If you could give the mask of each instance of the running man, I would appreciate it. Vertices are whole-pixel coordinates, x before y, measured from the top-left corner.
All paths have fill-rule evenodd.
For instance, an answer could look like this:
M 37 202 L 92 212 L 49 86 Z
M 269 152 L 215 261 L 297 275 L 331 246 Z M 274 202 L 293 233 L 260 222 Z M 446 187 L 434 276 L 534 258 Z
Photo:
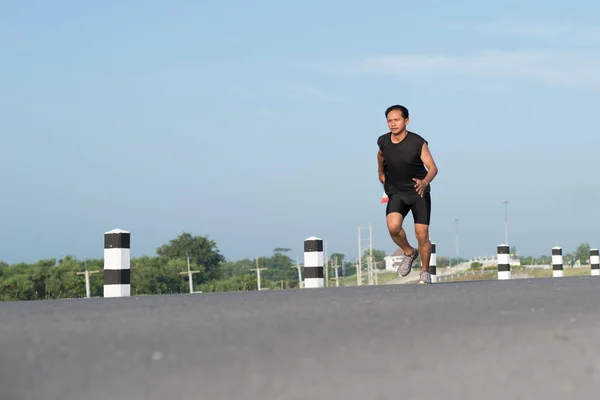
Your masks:
M 431 255 L 431 243 L 429 237 L 429 229 L 431 210 L 430 183 L 439 172 L 428 147 L 428 142 L 418 134 L 407 130 L 409 122 L 409 112 L 406 107 L 399 105 L 393 105 L 386 110 L 385 114 L 390 131 L 380 136 L 377 141 L 379 149 L 378 154 L 378 168 L 379 180 L 384 186 L 384 190 L 388 197 L 386 212 L 387 225 L 391 238 L 403 251 L 405 256 L 398 270 L 398 274 L 403 277 L 408 275 L 416 258 L 421 255 L 422 266 L 419 284 L 430 284 L 429 264 Z M 418 248 L 413 248 L 409 243 L 402 225 L 409 211 L 412 211 Z

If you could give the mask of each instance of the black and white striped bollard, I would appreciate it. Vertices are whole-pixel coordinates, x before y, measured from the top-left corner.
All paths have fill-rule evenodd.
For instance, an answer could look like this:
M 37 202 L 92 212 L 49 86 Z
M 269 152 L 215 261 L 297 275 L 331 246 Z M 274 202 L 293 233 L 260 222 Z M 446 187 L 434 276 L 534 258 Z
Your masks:
M 105 233 L 104 240 L 104 297 L 126 297 L 130 296 L 130 232 L 119 229 L 116 229 Z
M 552 263 L 553 277 L 562 277 L 564 276 L 563 271 L 563 261 L 562 248 L 558 246 L 552 248 Z
M 324 287 L 324 269 L 323 240 L 314 236 L 305 239 L 304 244 L 304 288 L 320 288 Z
M 590 252 L 590 263 L 591 271 L 590 269 L 591 276 L 600 276 L 600 253 L 598 249 L 591 249 Z
M 497 245 L 497 260 L 498 276 L 498 280 L 511 280 L 510 259 L 509 246 L 505 244 Z
M 431 245 L 431 253 L 429 267 L 429 271 L 431 279 L 431 283 L 433 283 L 437 282 L 437 265 L 436 248 L 436 244 L 432 242 Z

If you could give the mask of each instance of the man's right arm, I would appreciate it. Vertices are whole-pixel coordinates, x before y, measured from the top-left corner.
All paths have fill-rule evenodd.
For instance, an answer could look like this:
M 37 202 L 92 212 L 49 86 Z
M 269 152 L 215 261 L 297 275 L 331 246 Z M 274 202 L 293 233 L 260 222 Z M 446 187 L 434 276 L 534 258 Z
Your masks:
M 377 154 L 378 162 L 378 171 L 379 179 L 382 184 L 385 182 L 385 178 L 383 166 L 383 155 L 380 149 Z

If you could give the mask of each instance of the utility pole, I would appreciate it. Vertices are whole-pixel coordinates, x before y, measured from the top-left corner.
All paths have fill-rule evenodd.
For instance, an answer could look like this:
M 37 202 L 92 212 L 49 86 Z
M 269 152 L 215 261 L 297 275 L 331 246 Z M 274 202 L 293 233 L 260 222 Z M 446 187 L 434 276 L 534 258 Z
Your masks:
M 327 241 L 325 241 L 324 245 L 325 249 L 323 250 L 325 250 L 324 254 L 325 262 L 324 286 L 327 287 L 328 287 L 328 279 L 329 275 L 328 262 L 328 252 Z
M 378 285 L 378 276 L 379 272 L 377 268 L 376 267 L 376 263 L 373 263 L 374 267 L 373 269 L 374 271 L 374 275 L 375 285 Z
M 503 203 L 505 206 L 505 244 L 508 245 L 509 245 L 508 240 L 508 213 L 507 209 L 509 201 L 507 200 L 503 201 Z
M 459 218 L 455 218 L 455 237 L 456 255 L 456 265 L 460 264 L 459 263 L 459 243 L 458 230 L 458 226 Z
M 190 268 L 190 260 L 188 255 L 187 257 L 187 272 L 180 272 L 180 275 L 188 275 L 189 285 L 189 293 L 192 294 L 194 293 L 193 284 L 193 274 L 202 272 L 198 270 L 192 271 Z
M 258 258 L 256 258 L 256 264 L 257 282 L 257 290 L 259 291 L 263 290 L 261 288 L 261 275 L 260 271 L 266 270 L 269 268 L 259 268 Z
M 372 227 L 370 222 L 369 225 L 369 285 L 373 285 L 373 276 L 374 270 L 373 266 L 372 243 Z
M 86 294 L 86 298 L 90 298 L 91 296 L 90 283 L 90 275 L 92 274 L 101 272 L 100 270 L 96 270 L 90 271 L 87 270 L 87 261 L 84 262 L 85 267 L 83 268 L 86 269 L 82 272 L 77 272 L 77 275 L 85 275 Z
M 361 286 L 362 284 L 362 269 L 361 254 L 362 250 L 361 239 L 361 229 L 362 228 L 358 227 L 358 255 L 356 267 L 357 271 L 357 286 Z
M 372 255 L 372 227 L 370 223 L 368 227 L 358 227 L 358 251 L 357 274 L 357 285 L 362 285 L 362 258 L 363 252 L 367 248 L 363 248 L 363 244 L 362 242 L 366 239 L 362 239 L 361 232 L 362 229 L 369 229 L 369 254 L 367 262 L 367 271 L 368 285 L 373 285 L 373 278 Z
M 296 257 L 296 265 L 298 274 L 299 282 L 299 288 L 302 288 L 303 286 L 302 275 L 300 263 L 298 261 L 298 257 Z
M 338 271 L 341 266 L 337 264 L 337 257 L 336 255 L 333 268 L 335 269 L 335 273 L 336 287 L 339 287 L 339 275 Z

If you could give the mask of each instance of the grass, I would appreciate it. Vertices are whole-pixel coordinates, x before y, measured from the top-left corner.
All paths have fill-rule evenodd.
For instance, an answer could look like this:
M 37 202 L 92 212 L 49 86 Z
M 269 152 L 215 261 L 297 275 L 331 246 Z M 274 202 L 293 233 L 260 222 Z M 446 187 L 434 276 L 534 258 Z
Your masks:
M 384 284 L 398 277 L 397 272 L 379 270 L 378 277 L 378 284 Z M 345 286 L 357 286 L 357 278 L 356 274 L 348 276 L 339 278 L 340 283 L 340 287 Z M 362 284 L 367 286 L 368 282 L 368 277 L 366 271 L 363 271 L 362 276 Z M 336 285 L 335 278 L 329 278 L 328 287 L 335 287 Z
M 513 268 L 511 274 L 526 274 L 532 278 L 537 278 L 552 277 L 553 274 L 551 269 L 535 269 L 517 268 Z M 565 277 L 572 276 L 590 276 L 590 267 L 583 267 L 581 268 L 571 268 L 563 269 L 563 273 Z
M 398 278 L 398 276 L 397 272 L 387 271 L 385 272 L 380 272 L 378 278 L 378 283 L 380 284 L 384 284 L 397 278 Z
M 475 275 L 468 274 L 464 276 L 453 277 L 444 279 L 443 282 L 457 282 L 462 281 L 485 280 L 493 280 L 497 279 L 497 272 L 486 271 L 484 272 L 475 272 Z
M 441 281 L 443 282 L 452 282 L 482 280 L 497 280 L 497 272 L 496 267 L 491 267 L 480 271 L 467 270 L 467 275 L 452 278 Z M 511 267 L 511 275 L 512 279 L 530 278 L 541 278 L 552 277 L 552 269 L 528 269 L 524 267 Z M 564 268 L 564 277 L 573 276 L 590 276 L 590 267 L 584 267 L 582 268 Z M 379 270 L 378 284 L 381 285 L 399 277 L 396 272 Z M 340 278 L 340 287 L 345 286 L 357 286 L 357 279 L 356 274 Z M 365 270 L 362 276 L 362 281 L 363 285 L 368 285 L 368 278 Z M 328 287 L 336 287 L 335 278 L 329 278 Z
M 523 267 L 511 267 L 511 279 L 518 279 L 543 278 L 548 278 L 553 276 L 552 269 L 530 269 Z M 467 281 L 480 280 L 497 280 L 497 270 L 476 271 L 473 276 L 469 270 L 466 276 L 453 277 L 443 281 L 448 282 Z M 590 276 L 590 267 L 583 267 L 581 268 L 566 268 L 562 270 L 565 277 L 580 276 Z

